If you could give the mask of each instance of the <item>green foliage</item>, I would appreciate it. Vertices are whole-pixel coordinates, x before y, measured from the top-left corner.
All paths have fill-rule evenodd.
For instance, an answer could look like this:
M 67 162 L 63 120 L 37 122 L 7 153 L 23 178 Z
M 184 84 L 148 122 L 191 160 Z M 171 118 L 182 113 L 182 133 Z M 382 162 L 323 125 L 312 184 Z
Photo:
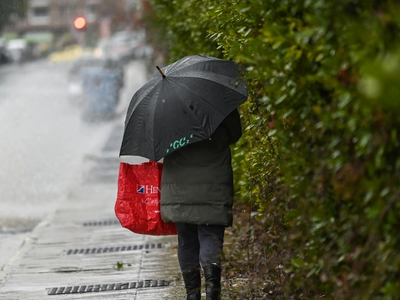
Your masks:
M 115 268 L 119 271 L 120 271 L 124 270 L 124 266 L 129 266 L 130 268 L 131 264 L 129 263 L 125 263 L 118 261 L 114 267 Z
M 400 117 L 400 3 L 392 0 L 245 0 L 225 0 L 211 1 L 181 0 L 161 1 L 153 0 L 155 24 L 161 24 L 171 61 L 190 54 L 199 53 L 222 57 L 243 64 L 250 96 L 248 101 L 240 108 L 246 133 L 234 151 L 234 163 L 238 195 L 261 213 L 259 220 L 267 232 L 279 237 L 266 252 L 272 256 L 279 249 L 291 250 L 291 258 L 276 262 L 287 270 L 283 291 L 286 299 L 293 297 L 297 299 L 400 299 L 400 200 L 399 180 L 400 162 Z
M 168 52 L 170 62 L 175 61 L 183 56 L 202 53 L 207 53 L 217 57 L 221 57 L 221 51 L 216 50 L 217 44 L 211 40 L 206 39 L 208 26 L 207 22 L 201 21 L 200 16 L 209 9 L 205 6 L 205 2 L 201 0 L 188 1 L 176 0 L 159 0 L 157 1 L 151 1 L 153 13 L 149 14 L 148 19 L 149 26 L 157 27 L 157 39 L 152 41 L 158 49 L 160 46 L 169 51 Z M 200 50 L 198 45 L 202 45 Z
M 27 10 L 28 4 L 27 0 L 12 0 L 14 1 L 6 0 L 0 0 L 0 33 L 4 27 L 4 26 L 9 25 L 11 21 L 11 17 L 16 16 L 14 17 L 19 17 L 23 16 L 26 12 Z

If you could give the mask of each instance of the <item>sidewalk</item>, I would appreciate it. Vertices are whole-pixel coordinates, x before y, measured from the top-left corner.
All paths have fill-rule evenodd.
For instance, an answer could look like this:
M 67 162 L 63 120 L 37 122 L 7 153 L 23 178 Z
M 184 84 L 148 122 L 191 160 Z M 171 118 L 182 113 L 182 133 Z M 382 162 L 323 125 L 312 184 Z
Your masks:
M 7 274 L 0 288 L 0 299 L 9 300 L 34 299 L 113 299 L 162 300 L 184 299 L 185 295 L 178 264 L 176 250 L 177 236 L 149 236 L 135 234 L 121 227 L 114 214 L 114 205 L 116 196 L 118 167 L 119 168 L 118 149 L 123 128 L 117 124 L 112 131 L 108 141 L 98 156 L 88 162 L 87 173 L 81 185 L 73 189 L 56 211 L 38 225 L 26 239 L 24 244 L 5 267 L 3 271 Z

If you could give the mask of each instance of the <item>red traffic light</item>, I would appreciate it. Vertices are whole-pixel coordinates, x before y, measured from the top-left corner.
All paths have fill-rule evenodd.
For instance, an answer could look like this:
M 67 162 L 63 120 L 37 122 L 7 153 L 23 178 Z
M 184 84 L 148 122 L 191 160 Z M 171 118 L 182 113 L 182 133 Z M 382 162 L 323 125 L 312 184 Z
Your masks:
M 85 18 L 81 17 L 77 17 L 74 22 L 74 27 L 79 30 L 83 29 L 83 27 L 84 29 L 86 25 L 86 21 Z

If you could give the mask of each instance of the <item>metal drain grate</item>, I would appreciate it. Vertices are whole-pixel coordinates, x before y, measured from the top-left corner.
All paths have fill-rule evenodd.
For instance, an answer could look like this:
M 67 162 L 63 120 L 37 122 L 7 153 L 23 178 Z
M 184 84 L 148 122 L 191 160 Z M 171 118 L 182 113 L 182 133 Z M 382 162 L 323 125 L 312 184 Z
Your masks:
M 147 250 L 160 249 L 164 246 L 163 245 L 162 243 L 156 243 L 156 244 L 134 245 L 126 246 L 114 247 L 92 248 L 70 249 L 66 251 L 67 256 L 68 255 L 83 255 L 94 254 L 102 253 L 121 252 L 126 251 Z
M 120 224 L 119 220 L 109 220 L 105 221 L 96 221 L 82 223 L 84 224 L 82 225 L 87 227 L 90 226 L 105 226 L 120 225 Z
M 100 292 L 120 290 L 133 289 L 144 288 L 163 287 L 168 286 L 169 282 L 165 280 L 143 280 L 145 281 L 131 282 L 121 283 L 105 284 L 87 285 L 77 286 L 57 287 L 47 288 L 48 295 L 55 295 L 72 294 L 83 293 Z

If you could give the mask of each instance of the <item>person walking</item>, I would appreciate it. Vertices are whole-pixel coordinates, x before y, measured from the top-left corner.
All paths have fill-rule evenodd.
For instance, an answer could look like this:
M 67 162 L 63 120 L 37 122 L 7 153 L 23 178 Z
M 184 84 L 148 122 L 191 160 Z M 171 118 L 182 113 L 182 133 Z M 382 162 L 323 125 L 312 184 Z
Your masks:
M 201 300 L 201 267 L 204 272 L 207 300 L 221 300 L 221 257 L 223 246 L 225 227 L 231 226 L 233 221 L 232 207 L 233 203 L 233 174 L 231 160 L 230 145 L 238 141 L 242 134 L 239 111 L 236 109 L 229 114 L 217 128 L 209 139 L 187 145 L 171 153 L 164 157 L 161 185 L 161 215 L 164 222 L 172 222 L 176 224 L 178 235 L 178 259 L 184 282 L 187 296 L 186 300 Z

